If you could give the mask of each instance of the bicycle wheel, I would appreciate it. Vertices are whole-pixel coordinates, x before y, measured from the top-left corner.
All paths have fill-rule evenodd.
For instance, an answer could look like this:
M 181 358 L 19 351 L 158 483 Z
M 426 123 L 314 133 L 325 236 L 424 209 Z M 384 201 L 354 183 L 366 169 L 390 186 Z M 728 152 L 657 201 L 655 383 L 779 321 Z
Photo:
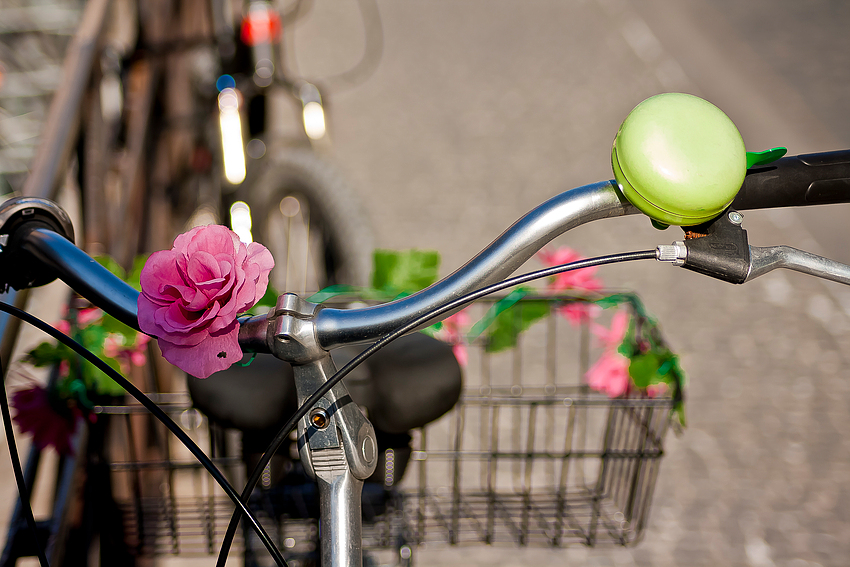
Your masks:
M 246 199 L 252 210 L 254 239 L 269 248 L 275 259 L 276 265 L 271 275 L 271 284 L 276 290 L 306 294 L 334 284 L 367 285 L 371 268 L 372 240 L 371 231 L 347 184 L 337 170 L 308 150 L 291 149 L 275 156 L 265 163 L 256 179 L 247 189 Z

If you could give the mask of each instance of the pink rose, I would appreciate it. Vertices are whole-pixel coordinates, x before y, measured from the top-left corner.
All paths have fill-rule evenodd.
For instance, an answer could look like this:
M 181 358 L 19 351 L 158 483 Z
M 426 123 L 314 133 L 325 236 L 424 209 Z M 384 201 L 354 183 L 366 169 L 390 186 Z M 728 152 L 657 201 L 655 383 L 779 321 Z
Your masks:
M 53 327 L 60 332 L 66 335 L 70 335 L 71 329 L 69 321 L 65 320 L 61 320 L 53 324 Z
M 589 386 L 593 389 L 605 393 L 611 398 L 619 397 L 628 391 L 630 384 L 629 368 L 630 360 L 614 351 L 607 351 L 599 359 L 588 371 L 585 378 Z
M 140 333 L 136 333 L 136 337 L 132 345 L 126 346 L 123 343 L 123 336 L 115 334 L 108 334 L 104 340 L 103 349 L 104 356 L 114 359 L 119 363 L 122 372 L 126 374 L 130 371 L 130 364 L 141 368 L 146 362 L 146 357 L 145 352 L 146 346 L 150 339 L 147 335 Z
M 232 231 L 220 225 L 197 227 L 177 237 L 171 250 L 156 252 L 149 257 L 141 273 L 141 292 L 138 302 L 138 316 L 140 329 L 156 338 L 165 359 L 192 375 L 203 378 L 226 368 L 243 357 L 239 344 L 237 315 L 251 308 L 265 293 L 270 272 L 274 265 L 271 253 L 261 244 L 252 243 L 246 247 Z
M 574 327 L 578 327 L 591 321 L 601 310 L 599 306 L 578 301 L 569 302 L 562 306 L 557 308 L 556 312 L 569 321 Z
M 662 396 L 666 393 L 668 389 L 668 385 L 664 382 L 660 382 L 660 383 L 648 385 L 646 389 L 647 394 L 650 398 L 654 398 Z
M 437 333 L 436 338 L 452 345 L 453 354 L 461 366 L 466 366 L 468 359 L 468 354 L 462 329 L 469 324 L 470 318 L 465 309 L 452 315 L 444 320 L 442 329 Z
M 77 324 L 81 327 L 86 327 L 91 323 L 101 318 L 103 314 L 101 310 L 97 308 L 86 308 L 78 311 L 77 316 Z
M 33 443 L 40 449 L 44 449 L 49 446 L 53 447 L 61 455 L 69 455 L 72 451 L 71 439 L 76 429 L 81 413 L 78 408 L 69 408 L 66 416 L 60 415 L 50 403 L 48 391 L 37 383 L 12 393 L 10 403 L 15 412 L 13 418 L 21 432 L 31 434 Z
M 613 316 L 610 329 L 600 325 L 594 325 L 591 330 L 598 338 L 601 345 L 605 348 L 615 350 L 619 348 L 625 337 L 629 327 L 630 319 L 629 313 L 624 310 L 620 310 Z

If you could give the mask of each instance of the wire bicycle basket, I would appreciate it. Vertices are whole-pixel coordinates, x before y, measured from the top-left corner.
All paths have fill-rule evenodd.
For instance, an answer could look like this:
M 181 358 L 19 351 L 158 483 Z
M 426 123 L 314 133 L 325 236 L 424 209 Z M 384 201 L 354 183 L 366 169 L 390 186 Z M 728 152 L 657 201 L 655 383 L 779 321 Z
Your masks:
M 646 527 L 667 433 L 678 401 L 671 391 L 655 397 L 634 389 L 616 399 L 592 390 L 583 378 L 601 350 L 592 339 L 588 320 L 577 326 L 554 314 L 535 323 L 517 337 L 515 347 L 490 353 L 483 335 L 470 344 L 462 394 L 455 408 L 438 420 L 413 432 L 409 450 L 386 450 L 383 456 L 382 485 L 364 487 L 363 547 L 365 551 L 420 546 L 479 544 L 560 547 L 570 545 L 629 545 L 637 542 Z M 117 423 L 114 445 L 122 448 L 123 456 L 111 461 L 113 492 L 123 514 L 126 539 L 134 553 L 141 555 L 201 555 L 216 554 L 234 506 L 179 444 L 168 437 L 138 405 L 102 407 Z M 316 494 L 307 485 L 280 493 L 267 486 L 257 488 L 250 504 L 280 548 L 293 557 L 314 555 L 317 541 Z M 237 486 L 245 482 L 245 469 L 232 433 L 208 424 L 184 392 L 159 397 L 178 422 L 211 451 L 211 456 Z M 142 458 L 143 446 L 156 438 L 169 444 L 154 461 Z M 497 299 L 473 304 L 472 313 L 487 313 Z M 233 550 L 251 548 L 250 533 Z

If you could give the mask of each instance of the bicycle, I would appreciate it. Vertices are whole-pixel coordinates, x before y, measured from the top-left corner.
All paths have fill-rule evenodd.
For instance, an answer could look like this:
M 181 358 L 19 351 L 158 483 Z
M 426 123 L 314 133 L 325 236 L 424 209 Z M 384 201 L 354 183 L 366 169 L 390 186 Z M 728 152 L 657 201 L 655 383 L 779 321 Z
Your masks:
M 272 278 L 274 287 L 314 291 L 337 282 L 364 285 L 368 279 L 371 244 L 370 229 L 346 180 L 325 157 L 329 136 L 326 122 L 327 92 L 285 67 L 285 41 L 312 4 L 296 1 L 286 11 L 264 0 L 245 0 L 241 14 L 234 14 L 234 6 L 220 0 L 201 2 L 200 18 L 180 24 L 178 38 L 139 47 L 142 59 L 149 50 L 153 57 L 176 57 L 189 72 L 166 77 L 162 90 L 180 93 L 164 100 L 164 117 L 157 127 L 163 139 L 183 143 L 185 155 L 171 191 L 178 209 L 190 225 L 222 219 L 248 240 L 254 238 L 270 247 L 280 260 Z M 320 81 L 340 88 L 364 81 L 379 63 L 382 46 L 380 17 L 373 1 L 358 1 L 368 42 L 363 59 L 347 72 Z M 295 133 L 287 129 L 291 109 L 298 117 Z
M 235 50 L 229 59 L 221 53 L 222 64 L 242 82 L 254 83 L 254 90 L 246 89 L 248 133 L 262 146 L 263 129 L 273 118 L 265 118 L 269 87 L 280 86 L 295 92 L 306 113 L 321 104 L 321 94 L 315 85 L 288 79 L 281 71 L 270 36 L 259 42 L 240 41 L 240 25 L 227 24 L 222 2 L 210 2 L 214 21 L 225 24 L 211 35 L 197 34 L 198 21 L 179 27 L 184 35 L 174 39 L 149 27 L 156 18 L 144 13 L 137 32 L 141 38 L 135 51 L 130 47 L 135 38 L 111 38 L 93 75 L 100 80 L 100 96 L 121 85 L 122 78 L 127 86 L 126 99 L 146 108 L 138 114 L 151 113 L 144 123 L 136 121 L 127 126 L 126 143 L 131 148 L 128 171 L 135 171 L 122 180 L 132 185 L 145 158 L 144 139 L 152 137 L 150 154 L 158 156 L 169 143 L 173 128 L 182 129 L 184 116 L 166 115 L 163 121 L 155 119 L 157 104 L 170 108 L 169 92 L 172 77 L 163 73 L 161 58 L 210 45 L 226 52 L 228 41 Z M 281 221 L 293 226 L 297 238 L 285 238 L 291 249 L 293 240 L 307 248 L 306 263 L 313 263 L 312 269 L 295 266 L 304 258 L 282 264 L 299 272 L 293 279 L 291 269 L 279 270 L 277 285 L 303 290 L 343 281 L 362 283 L 366 275 L 365 261 L 371 248 L 362 221 L 355 219 L 355 205 L 338 173 L 299 144 L 280 153 L 282 141 L 272 133 L 268 155 L 276 154 L 275 160 L 257 158 L 252 173 L 260 179 L 249 182 L 252 190 L 240 189 L 257 211 L 269 211 L 270 215 L 257 217 L 256 232 L 275 244 L 280 241 Z M 209 171 L 196 172 L 186 180 L 181 170 L 164 172 L 162 168 L 151 173 L 150 181 L 154 189 L 150 212 L 132 205 L 146 201 L 135 186 L 115 204 L 97 202 L 98 185 L 107 168 L 89 156 L 91 148 L 102 150 L 115 144 L 123 109 L 110 107 L 92 93 L 92 109 L 83 108 L 87 122 L 78 158 L 80 182 L 94 180 L 93 193 L 87 190 L 88 242 L 104 247 L 126 262 L 135 248 L 143 247 L 145 238 L 156 241 L 180 215 L 179 206 L 170 208 L 162 202 L 170 199 L 168 193 L 186 183 L 200 183 Z M 121 216 L 132 209 L 130 231 L 121 231 L 98 221 L 113 212 Z M 102 27 L 103 5 L 93 3 L 85 27 L 89 34 Z M 238 71 L 248 54 L 252 58 L 253 72 L 241 78 Z M 270 6 L 263 2 L 252 2 L 248 16 L 259 10 L 270 16 Z M 144 216 L 154 217 L 142 238 L 127 237 L 145 224 Z M 92 452 L 98 455 L 109 428 L 102 427 Z M 300 2 L 290 14 L 281 16 L 293 22 L 301 8 Z M 220 447 L 220 433 L 214 430 L 213 452 Z M 355 69 L 341 77 L 349 81 L 364 69 Z M 222 198 L 222 208 L 226 210 L 233 195 Z M 118 416 L 111 418 L 119 430 L 123 425 Z M 179 158 L 181 145 L 179 138 L 174 147 Z M 189 119 L 191 129 L 199 130 L 197 122 Z M 265 77 L 270 62 L 276 71 Z M 311 141 L 322 137 L 313 129 Z M 261 375 L 255 366 L 248 376 Z M 133 418 L 127 417 L 126 427 L 130 430 Z M 63 502 L 67 493 L 63 492 L 56 497 Z M 211 172 L 214 186 L 218 169 Z M 279 201 L 287 205 L 286 210 L 277 206 Z M 103 422 L 111 420 L 107 409 Z M 93 35 L 84 39 L 98 43 Z M 51 142 L 61 141 L 61 136 L 54 136 Z M 174 80 L 179 91 L 180 77 Z M 168 446 L 162 450 L 168 459 Z
M 290 294 L 283 294 L 271 314 L 242 319 L 239 336 L 242 349 L 249 352 L 272 352 L 293 362 L 301 407 L 287 425 L 299 424 L 302 459 L 317 465 L 322 503 L 323 564 L 360 564 L 360 512 L 355 487 L 370 473 L 375 458 L 374 439 L 368 424 L 352 404 L 339 404 L 347 396 L 339 381 L 360 362 L 397 337 L 450 313 L 475 297 L 537 277 L 591 265 L 652 258 L 733 283 L 745 283 L 780 267 L 843 283 L 850 283 L 850 267 L 785 246 L 760 248 L 748 245 L 739 209 L 846 202 L 848 151 L 784 158 L 774 162 L 775 155 L 755 156 L 739 190 L 735 173 L 724 185 L 726 192 L 716 201 L 684 204 L 669 194 L 640 192 L 648 188 L 625 167 L 617 171 L 630 145 L 618 134 L 613 158 L 617 180 L 588 185 L 558 195 L 526 215 L 459 271 L 422 292 L 388 304 L 356 309 L 323 308 Z M 554 236 L 589 221 L 634 214 L 642 210 L 660 224 L 684 224 L 696 220 L 699 226 L 689 227 L 687 239 L 652 250 L 582 261 L 489 285 L 513 271 Z M 78 291 L 129 325 L 136 321 L 135 293 L 87 260 L 86 256 L 53 231 L 30 227 L 27 234 L 11 238 L 3 253 L 6 260 L 15 244 L 49 265 Z M 327 350 L 351 342 L 377 340 L 374 344 L 336 372 Z M 31 202 L 23 205 L 40 214 L 54 209 Z M 326 435 L 338 432 L 344 442 L 329 442 Z M 282 444 L 288 437 L 285 426 L 276 442 Z M 330 461 L 318 458 L 332 452 Z M 630 193 L 635 202 L 625 199 Z

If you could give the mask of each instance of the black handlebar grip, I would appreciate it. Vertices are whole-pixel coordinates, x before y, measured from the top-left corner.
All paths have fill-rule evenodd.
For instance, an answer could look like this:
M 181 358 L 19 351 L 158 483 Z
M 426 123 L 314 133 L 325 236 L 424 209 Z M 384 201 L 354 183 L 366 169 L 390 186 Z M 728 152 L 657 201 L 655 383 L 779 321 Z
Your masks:
M 120 321 L 138 331 L 137 306 L 139 292 L 106 269 L 64 237 L 51 230 L 36 226 L 21 236 L 21 247 L 41 264 L 48 267 L 75 291 Z
M 739 210 L 824 204 L 850 203 L 850 150 L 836 151 L 787 157 L 764 166 L 752 168 L 748 171 L 741 189 L 733 201 L 732 208 Z

